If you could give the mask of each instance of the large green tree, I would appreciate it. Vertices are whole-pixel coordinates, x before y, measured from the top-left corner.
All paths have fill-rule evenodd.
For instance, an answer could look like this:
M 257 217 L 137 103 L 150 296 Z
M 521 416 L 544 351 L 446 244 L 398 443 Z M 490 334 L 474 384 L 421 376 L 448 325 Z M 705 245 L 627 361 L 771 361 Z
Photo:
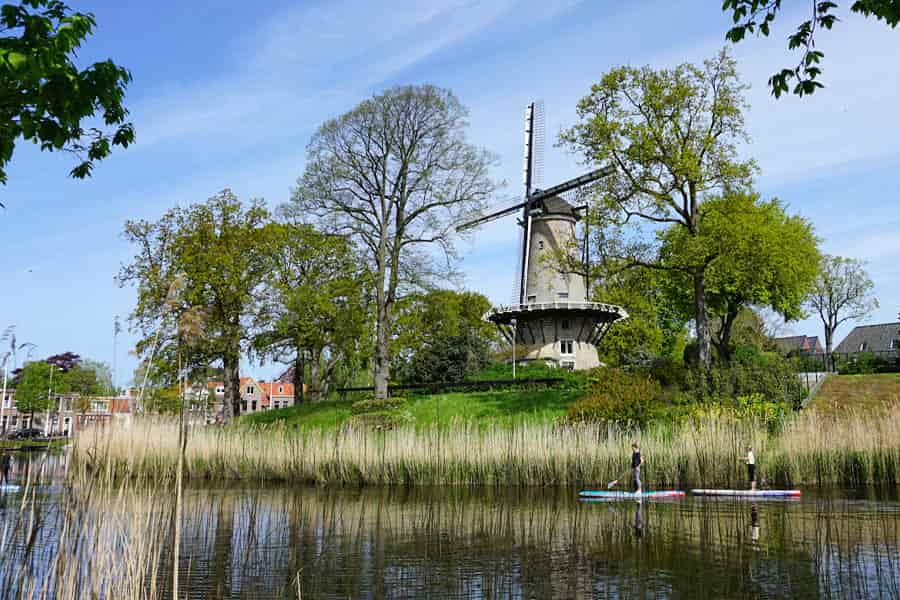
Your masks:
M 456 225 L 483 208 L 496 187 L 489 175 L 492 155 L 470 144 L 466 137 L 467 111 L 451 91 L 428 85 L 395 87 L 366 100 L 345 114 L 326 122 L 316 131 L 309 145 L 307 166 L 288 208 L 301 218 L 315 218 L 330 230 L 351 237 L 373 274 L 375 322 L 374 383 L 377 398 L 387 398 L 391 362 L 390 341 L 394 333 L 395 304 L 405 293 L 428 285 L 447 275 L 454 257 L 453 246 Z
M 732 349 L 731 338 L 734 325 L 742 310 L 750 306 L 767 307 L 788 321 L 804 317 L 803 304 L 813 287 L 819 267 L 818 241 L 808 220 L 799 216 L 787 214 L 782 203 L 775 199 L 764 201 L 754 192 L 734 192 L 707 199 L 700 207 L 697 233 L 693 235 L 683 227 L 672 226 L 661 233 L 660 263 L 667 268 L 666 278 L 669 300 L 686 315 L 690 315 L 693 308 L 691 286 L 693 274 L 702 268 L 705 273 L 707 308 L 713 319 L 714 330 L 713 340 L 721 357 L 728 359 Z
M 672 69 L 621 67 L 609 71 L 578 104 L 579 123 L 562 133 L 561 141 L 582 154 L 587 161 L 614 166 L 615 172 L 597 183 L 597 202 L 610 218 L 623 222 L 644 224 L 644 242 L 632 244 L 625 256 L 615 257 L 629 266 L 666 269 L 657 259 L 657 249 L 652 241 L 660 225 L 676 224 L 692 236 L 699 236 L 700 205 L 707 195 L 726 190 L 737 190 L 748 187 L 756 167 L 753 161 L 739 159 L 736 145 L 746 139 L 743 111 L 746 106 L 743 96 L 746 87 L 739 79 L 735 62 L 724 50 L 701 66 L 683 64 Z M 710 364 L 710 332 L 707 309 L 705 269 L 700 264 L 690 275 L 700 359 L 705 366 Z
M 293 366 L 295 404 L 302 400 L 305 373 L 309 371 L 309 394 L 312 401 L 326 397 L 339 366 L 359 362 L 364 352 L 370 352 L 371 276 L 349 242 L 344 237 L 320 232 L 310 225 L 277 223 L 269 226 L 266 237 L 266 253 L 271 266 L 265 279 L 256 320 L 257 331 L 253 340 L 253 347 L 260 355 L 291 362 Z
M 79 162 L 70 172 L 73 177 L 84 178 L 90 175 L 95 162 L 107 157 L 115 146 L 128 147 L 135 139 L 133 126 L 126 121 L 128 113 L 123 104 L 126 87 L 131 80 L 130 73 L 110 60 L 100 61 L 80 70 L 74 61 L 78 49 L 93 32 L 96 23 L 93 14 L 73 11 L 62 2 L 55 0 L 23 0 L 17 4 L 5 4 L 0 7 L 0 184 L 7 181 L 6 167 L 12 158 L 16 142 L 21 138 L 39 145 L 42 150 L 71 152 Z
M 811 94 L 824 86 L 818 79 L 821 74 L 821 64 L 824 54 L 816 45 L 816 35 L 824 29 L 829 30 L 840 21 L 837 15 L 839 4 L 828 0 L 814 0 L 805 4 L 809 11 L 808 19 L 801 21 L 796 30 L 788 38 L 788 50 L 800 52 L 799 59 L 794 65 L 780 69 L 769 78 L 768 85 L 776 98 L 790 89 L 790 82 L 794 83 L 791 93 L 801 96 Z M 736 44 L 750 34 L 755 33 L 762 36 L 769 36 L 771 23 L 775 21 L 782 8 L 783 0 L 724 0 L 722 9 L 732 17 L 734 25 L 726 34 L 726 38 Z M 850 12 L 874 18 L 895 29 L 900 20 L 900 0 L 854 0 L 850 6 Z
M 131 316 L 132 325 L 143 335 L 138 344 L 138 353 L 152 352 L 162 340 L 175 347 L 169 364 L 196 367 L 206 361 L 219 363 L 225 371 L 225 418 L 230 418 L 240 412 L 239 368 L 241 355 L 251 336 L 251 320 L 265 280 L 270 274 L 265 249 L 269 214 L 260 200 L 244 204 L 227 189 L 205 202 L 171 209 L 158 221 L 127 221 L 124 237 L 135 246 L 136 252 L 130 264 L 123 266 L 117 278 L 121 285 L 135 285 L 138 292 L 138 303 Z M 185 344 L 184 329 L 195 329 L 191 321 L 202 321 L 202 344 Z M 190 347 L 190 361 L 184 352 Z
M 16 406 L 19 413 L 33 415 L 33 413 L 46 411 L 53 406 L 51 391 L 57 393 L 63 393 L 67 391 L 64 384 L 60 379 L 59 373 L 55 371 L 51 381 L 51 370 L 57 370 L 55 366 L 45 361 L 34 361 L 24 365 L 16 374 L 15 391 Z
M 402 299 L 397 305 L 395 335 L 391 347 L 395 372 L 401 379 L 413 381 L 447 381 L 461 378 L 482 368 L 489 355 L 489 350 L 499 342 L 499 334 L 494 325 L 483 320 L 484 315 L 492 306 L 487 297 L 477 292 L 442 289 L 433 289 L 425 292 L 414 293 Z M 440 374 L 442 366 L 452 366 L 447 374 Z
M 832 352 L 834 334 L 838 327 L 848 320 L 861 320 L 866 318 L 880 305 L 873 294 L 874 284 L 864 267 L 864 263 L 856 259 L 827 255 L 822 258 L 818 275 L 808 300 L 808 307 L 817 314 L 823 323 L 825 338 L 825 351 L 829 356 Z

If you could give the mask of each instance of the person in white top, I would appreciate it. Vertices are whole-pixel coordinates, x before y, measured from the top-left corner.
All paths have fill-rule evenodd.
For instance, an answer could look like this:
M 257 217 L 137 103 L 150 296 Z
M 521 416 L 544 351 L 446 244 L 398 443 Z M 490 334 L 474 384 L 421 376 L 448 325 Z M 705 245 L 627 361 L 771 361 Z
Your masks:
M 739 459 L 747 463 L 748 477 L 750 484 L 752 490 L 756 491 L 755 464 L 755 456 L 752 447 L 748 445 L 746 448 L 747 452 L 745 456 Z

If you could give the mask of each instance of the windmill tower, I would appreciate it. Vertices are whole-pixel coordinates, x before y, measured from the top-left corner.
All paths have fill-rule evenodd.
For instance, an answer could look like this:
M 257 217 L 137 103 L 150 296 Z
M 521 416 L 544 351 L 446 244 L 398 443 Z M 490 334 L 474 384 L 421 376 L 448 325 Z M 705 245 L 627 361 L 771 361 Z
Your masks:
M 543 144 L 543 106 L 531 103 L 525 111 L 525 146 L 523 176 L 525 194 L 522 202 L 460 225 L 456 230 L 464 231 L 519 212 L 521 216 L 517 223 L 522 229 L 514 298 L 512 305 L 494 307 L 483 318 L 495 323 L 508 342 L 525 347 L 523 361 L 542 361 L 569 369 L 588 369 L 599 365 L 597 345 L 613 323 L 629 316 L 620 306 L 588 301 L 589 283 L 586 275 L 561 271 L 554 257 L 560 252 L 570 252 L 578 246 L 577 227 L 587 209 L 586 198 L 590 184 L 612 172 L 611 166 L 602 168 L 542 190 L 535 187 L 540 182 Z M 581 259 L 585 262 L 583 272 L 588 273 L 587 233 L 585 233 Z

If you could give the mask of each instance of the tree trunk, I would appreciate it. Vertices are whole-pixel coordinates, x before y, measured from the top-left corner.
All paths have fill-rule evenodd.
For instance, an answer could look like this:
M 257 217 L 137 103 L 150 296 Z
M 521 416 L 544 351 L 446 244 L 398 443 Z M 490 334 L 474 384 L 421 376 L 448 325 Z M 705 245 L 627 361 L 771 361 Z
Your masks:
M 240 415 L 241 410 L 240 405 L 241 400 L 240 391 L 239 360 L 239 355 L 227 355 L 223 362 L 225 396 L 223 404 L 224 417 L 226 421 L 230 421 L 234 417 Z
M 738 315 L 738 311 L 730 307 L 722 320 L 717 342 L 715 345 L 719 355 L 725 362 L 730 362 L 731 354 L 730 339 L 733 331 L 733 327 Z
M 309 390 L 310 402 L 317 402 L 322 399 L 321 392 L 321 371 L 319 363 L 319 360 L 314 357 L 310 362 L 310 385 Z
M 304 402 L 305 398 L 304 388 L 305 368 L 305 350 L 299 348 L 294 361 L 294 365 L 292 381 L 294 388 L 294 404 L 298 405 Z
M 831 360 L 833 340 L 834 328 L 828 323 L 826 323 L 825 328 L 825 371 L 831 371 L 833 366 L 833 361 Z
M 389 311 L 382 291 L 379 295 L 378 317 L 376 331 L 376 346 L 374 372 L 375 399 L 386 399 L 389 394 L 388 388 L 390 373 L 389 336 L 390 325 L 389 320 Z
M 711 338 L 707 313 L 705 287 L 705 273 L 701 271 L 693 274 L 696 329 L 698 344 L 698 353 L 700 365 L 707 369 L 711 364 Z

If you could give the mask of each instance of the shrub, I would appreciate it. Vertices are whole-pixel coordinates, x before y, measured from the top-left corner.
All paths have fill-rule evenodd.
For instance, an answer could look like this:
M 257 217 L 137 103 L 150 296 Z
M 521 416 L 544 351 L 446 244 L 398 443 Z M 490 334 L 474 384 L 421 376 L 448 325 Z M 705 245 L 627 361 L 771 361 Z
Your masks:
M 729 365 L 718 365 L 706 370 L 695 368 L 689 371 L 686 378 L 686 389 L 692 393 L 697 401 L 707 403 L 729 400 L 733 401 L 742 396 L 761 395 L 765 400 L 793 406 L 798 404 L 804 396 L 804 390 L 795 365 L 790 361 L 774 353 L 749 354 L 739 357 L 745 361 L 735 360 Z
M 876 373 L 889 372 L 893 370 L 893 365 L 886 357 L 878 356 L 871 352 L 862 352 L 856 354 L 850 355 L 838 361 L 837 368 L 840 374 L 872 374 Z
M 368 399 L 355 402 L 351 405 L 351 413 L 358 414 L 393 410 L 402 407 L 405 403 L 405 398 L 392 397 L 384 399 Z
M 628 427 L 642 427 L 647 423 L 657 402 L 661 389 L 658 383 L 646 375 L 626 372 L 617 369 L 599 368 L 590 371 L 587 376 L 589 390 L 586 396 L 571 405 L 565 418 L 569 423 L 600 422 L 614 423 Z

